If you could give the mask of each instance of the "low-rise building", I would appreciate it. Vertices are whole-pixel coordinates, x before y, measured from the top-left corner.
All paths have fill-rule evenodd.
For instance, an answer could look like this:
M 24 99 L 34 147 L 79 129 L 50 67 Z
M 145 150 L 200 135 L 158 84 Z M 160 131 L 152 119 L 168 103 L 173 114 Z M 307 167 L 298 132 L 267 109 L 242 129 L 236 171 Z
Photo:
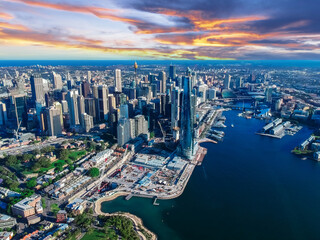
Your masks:
M 0 232 L 0 240 L 8 240 L 12 239 L 13 235 L 13 232 Z
M 11 228 L 15 226 L 17 224 L 16 219 L 10 216 L 4 214 L 0 214 L 0 229 L 7 228 Z
M 12 206 L 12 213 L 15 215 L 23 217 L 28 217 L 43 212 L 43 209 L 41 203 L 41 196 L 39 195 L 35 195 L 35 194 L 30 197 L 24 199 Z
M 59 223 L 66 223 L 67 221 L 67 212 L 65 210 L 61 210 L 57 213 L 56 218 L 56 222 Z

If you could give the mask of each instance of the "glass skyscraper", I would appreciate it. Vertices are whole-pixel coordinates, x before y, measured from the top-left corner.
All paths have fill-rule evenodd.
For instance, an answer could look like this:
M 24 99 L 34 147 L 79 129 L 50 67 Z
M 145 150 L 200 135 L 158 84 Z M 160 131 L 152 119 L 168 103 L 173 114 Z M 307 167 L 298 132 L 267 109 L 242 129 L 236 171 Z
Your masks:
M 194 111 L 195 111 L 194 107 L 194 103 L 192 93 L 192 88 L 191 77 L 183 77 L 182 82 L 183 80 L 183 92 L 181 110 L 181 127 L 180 146 L 181 154 L 189 159 L 191 159 L 194 154 Z

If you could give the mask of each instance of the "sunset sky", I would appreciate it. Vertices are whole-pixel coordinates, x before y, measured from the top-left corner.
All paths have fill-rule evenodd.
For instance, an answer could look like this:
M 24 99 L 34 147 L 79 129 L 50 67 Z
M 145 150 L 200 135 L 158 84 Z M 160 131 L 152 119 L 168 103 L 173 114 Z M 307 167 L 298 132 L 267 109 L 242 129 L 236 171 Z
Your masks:
M 0 0 L 0 59 L 242 59 L 315 59 L 320 60 L 320 4 L 318 0 L 182 0 L 63 0 Z

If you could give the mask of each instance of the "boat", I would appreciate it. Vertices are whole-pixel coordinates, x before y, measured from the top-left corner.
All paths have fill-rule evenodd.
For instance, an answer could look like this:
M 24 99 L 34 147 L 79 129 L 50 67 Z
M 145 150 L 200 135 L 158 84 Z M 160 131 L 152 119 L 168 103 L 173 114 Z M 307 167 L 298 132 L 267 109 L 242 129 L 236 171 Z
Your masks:
M 232 123 L 231 125 L 232 129 L 234 126 Z

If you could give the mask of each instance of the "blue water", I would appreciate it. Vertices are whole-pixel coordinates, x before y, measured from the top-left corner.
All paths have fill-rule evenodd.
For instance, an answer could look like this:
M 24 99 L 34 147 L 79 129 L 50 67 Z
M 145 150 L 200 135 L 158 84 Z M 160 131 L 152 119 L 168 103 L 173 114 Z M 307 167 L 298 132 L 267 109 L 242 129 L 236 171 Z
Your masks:
M 251 67 L 278 67 L 301 68 L 315 68 L 313 67 L 320 68 L 320 61 L 312 60 L 263 60 L 249 61 L 245 60 L 241 61 L 237 60 L 175 60 L 138 60 L 138 65 L 164 65 L 169 66 L 170 64 L 179 65 L 186 65 L 190 66 L 201 65 L 212 65 L 221 66 L 244 65 L 247 67 L 253 66 Z M 49 66 L 47 65 L 56 66 L 102 66 L 125 65 L 133 65 L 135 59 L 131 60 L 0 60 L 0 67 L 17 66 L 32 66 L 36 65 Z
M 218 144 L 207 143 L 203 146 L 208 148 L 208 153 L 204 160 L 202 165 L 196 168 L 182 196 L 172 200 L 160 201 L 160 206 L 153 206 L 151 199 L 133 198 L 129 201 L 119 198 L 111 202 L 104 202 L 102 208 L 106 212 L 128 211 L 142 218 L 147 227 L 158 234 L 160 240 L 167 239 L 173 240 L 214 239 L 221 240 L 288 239 L 320 239 L 320 230 L 319 226 L 320 214 L 320 163 L 310 160 L 302 160 L 289 152 L 311 134 L 312 130 L 305 127 L 295 136 L 286 136 L 281 140 L 261 136 L 253 134 L 265 124 L 261 120 L 239 118 L 236 112 L 229 111 L 225 113 L 227 119 L 226 124 L 229 128 L 225 129 L 226 135 L 224 141 Z M 233 122 L 234 128 L 230 127 Z

